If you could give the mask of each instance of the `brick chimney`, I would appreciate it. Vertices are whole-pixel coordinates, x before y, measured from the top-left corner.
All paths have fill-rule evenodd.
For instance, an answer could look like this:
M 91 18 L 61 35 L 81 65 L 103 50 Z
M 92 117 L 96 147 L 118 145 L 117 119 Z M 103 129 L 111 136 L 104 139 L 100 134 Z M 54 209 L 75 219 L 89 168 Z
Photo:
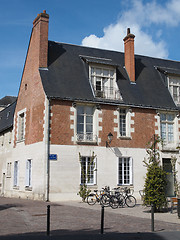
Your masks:
M 48 30 L 49 20 L 49 16 L 46 12 L 46 10 L 44 10 L 43 13 L 38 14 L 34 21 L 33 22 L 33 30 L 35 34 L 36 32 L 37 40 L 37 45 L 38 43 L 37 50 L 39 47 L 39 67 L 42 68 L 46 68 L 48 64 Z
M 130 32 L 130 28 L 128 28 L 127 31 L 127 36 L 123 39 L 124 41 L 124 57 L 125 67 L 131 81 L 134 82 L 135 82 L 135 65 L 134 48 L 134 41 L 135 35 L 131 34 Z

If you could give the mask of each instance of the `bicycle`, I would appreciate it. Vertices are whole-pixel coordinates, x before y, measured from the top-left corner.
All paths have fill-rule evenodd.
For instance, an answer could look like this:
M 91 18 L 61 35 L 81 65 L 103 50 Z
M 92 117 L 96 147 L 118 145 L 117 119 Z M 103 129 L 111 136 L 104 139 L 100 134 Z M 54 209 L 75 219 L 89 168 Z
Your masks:
M 130 188 L 124 187 L 126 188 L 120 189 L 121 188 L 116 188 L 116 190 L 123 190 L 123 192 L 117 191 L 116 192 L 116 198 L 118 199 L 119 205 L 119 206 L 123 207 L 124 205 L 128 205 L 127 206 L 132 208 L 133 207 L 136 205 L 136 198 L 130 194 Z
M 94 190 L 95 193 L 90 193 L 88 197 L 87 198 L 87 202 L 89 205 L 93 205 L 97 202 L 98 202 L 102 205 L 105 206 L 109 206 L 114 209 L 118 207 L 119 203 L 118 205 L 118 199 L 113 195 L 111 193 L 109 189 L 109 187 L 105 186 L 105 188 L 102 188 L 102 192 L 101 190 L 99 195 L 98 192 L 98 190 Z
M 103 188 L 102 189 L 98 195 L 98 190 L 94 190 L 94 193 L 90 193 L 87 198 L 87 202 L 89 205 L 93 205 L 98 202 L 99 203 L 105 205 L 106 205 L 106 198 L 105 194 L 107 191 L 108 190 L 107 187 Z

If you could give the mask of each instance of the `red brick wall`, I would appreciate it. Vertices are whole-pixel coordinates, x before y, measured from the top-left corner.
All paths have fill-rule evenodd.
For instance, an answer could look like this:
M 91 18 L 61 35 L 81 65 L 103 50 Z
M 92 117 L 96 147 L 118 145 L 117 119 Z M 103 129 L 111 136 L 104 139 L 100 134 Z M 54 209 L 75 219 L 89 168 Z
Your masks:
M 74 130 L 72 129 L 70 129 L 70 125 L 74 123 L 74 121 L 70 120 L 70 109 L 72 106 L 72 102 L 64 101 L 57 101 L 53 100 L 55 101 L 51 101 L 51 115 L 52 115 L 50 119 L 51 119 L 50 130 L 50 138 L 51 144 L 57 144 L 68 145 L 72 145 L 73 143 L 71 140 L 71 139 L 74 135 Z
M 25 136 L 25 144 L 30 144 L 42 141 L 44 136 L 43 133 L 44 129 L 43 126 L 44 122 L 45 96 L 40 76 L 39 72 L 40 62 L 46 62 L 47 67 L 47 60 L 48 28 L 48 22 L 39 21 L 34 27 L 32 31 L 31 37 L 28 50 L 27 55 L 20 87 L 18 97 L 17 104 L 15 112 L 15 143 L 16 145 L 17 125 L 17 116 L 18 112 L 25 108 L 26 108 L 26 115 Z M 42 41 L 41 36 L 44 35 L 44 41 Z M 41 54 L 44 48 L 45 53 Z
M 130 118 L 135 121 L 132 126 L 134 129 L 134 133 L 131 133 L 131 138 L 127 139 L 119 138 L 117 136 L 117 132 L 114 131 L 114 128 L 117 128 L 118 124 L 114 122 L 114 119 L 118 117 L 114 115 L 114 111 L 118 110 L 116 106 L 101 105 L 102 114 L 99 115 L 99 117 L 102 117 L 102 122 L 99 122 L 99 126 L 102 126 L 102 131 L 99 132 L 99 138 L 101 138 L 101 143 L 98 144 L 101 146 L 106 146 L 107 136 L 110 131 L 114 135 L 111 145 L 113 147 L 119 147 L 140 148 L 144 148 L 154 134 L 156 129 L 155 124 L 155 119 L 156 111 L 154 110 L 132 108 L 132 112 L 134 112 L 135 116 Z M 71 124 L 74 124 L 74 120 L 70 120 L 70 115 L 74 114 L 70 111 L 71 105 L 72 107 L 72 102 L 64 101 L 53 101 L 52 104 L 51 111 L 52 115 L 51 120 L 51 144 L 57 144 L 70 145 L 74 144 L 72 141 L 72 137 L 74 137 L 74 130 L 70 128 Z

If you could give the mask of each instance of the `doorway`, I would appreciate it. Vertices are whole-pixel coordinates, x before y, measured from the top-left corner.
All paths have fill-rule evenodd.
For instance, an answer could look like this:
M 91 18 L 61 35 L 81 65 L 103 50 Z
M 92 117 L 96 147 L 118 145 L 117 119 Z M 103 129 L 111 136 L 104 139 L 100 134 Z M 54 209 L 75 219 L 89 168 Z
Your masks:
M 172 171 L 172 167 L 171 160 L 172 159 L 166 158 L 161 159 L 163 160 L 163 170 L 167 173 L 168 173 L 166 177 L 167 181 L 166 194 L 167 197 L 171 197 L 175 196 L 174 187 L 174 176 Z

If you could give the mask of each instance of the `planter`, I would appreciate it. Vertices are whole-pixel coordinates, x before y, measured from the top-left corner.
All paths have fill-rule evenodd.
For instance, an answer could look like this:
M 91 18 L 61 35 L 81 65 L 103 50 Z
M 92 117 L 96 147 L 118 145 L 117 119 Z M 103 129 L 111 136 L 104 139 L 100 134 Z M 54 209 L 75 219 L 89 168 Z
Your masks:
M 180 198 L 178 198 L 177 206 L 177 210 L 178 218 L 180 218 Z

